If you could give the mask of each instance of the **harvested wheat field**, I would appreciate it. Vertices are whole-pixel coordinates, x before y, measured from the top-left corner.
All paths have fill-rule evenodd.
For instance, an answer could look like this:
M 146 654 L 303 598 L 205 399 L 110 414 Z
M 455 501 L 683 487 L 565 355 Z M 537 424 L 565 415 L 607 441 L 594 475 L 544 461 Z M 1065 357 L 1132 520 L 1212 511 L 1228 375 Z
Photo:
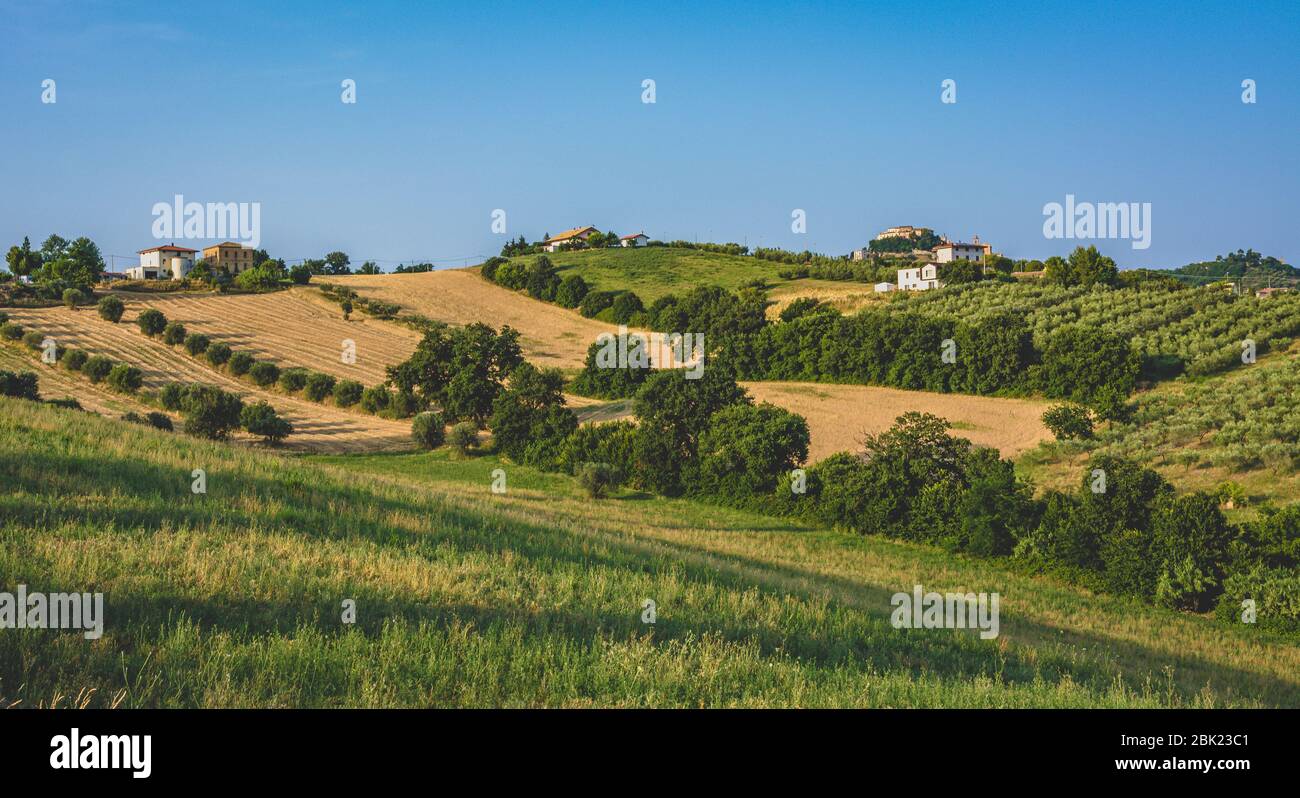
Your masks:
M 575 312 L 556 305 L 539 301 L 484 280 L 475 268 L 408 274 L 355 275 L 319 278 L 355 290 L 364 297 L 399 304 L 405 310 L 437 320 L 459 325 L 480 322 L 497 327 L 508 325 L 519 331 L 524 355 L 538 367 L 581 368 L 587 348 L 601 333 L 617 331 L 614 325 L 585 318 Z
M 190 357 L 179 347 L 174 348 L 144 336 L 134 324 L 135 315 L 146 305 L 134 302 L 120 323 L 114 324 L 101 319 L 90 308 L 74 311 L 64 307 L 7 310 L 12 319 L 26 328 L 38 330 L 55 338 L 59 345 L 82 349 L 92 355 L 101 354 L 139 368 L 143 371 L 145 389 L 156 390 L 172 381 L 208 383 L 240 395 L 247 401 L 267 400 L 294 426 L 295 432 L 282 444 L 285 448 L 329 453 L 360 452 L 411 448 L 410 422 L 390 420 L 263 389 L 211 367 L 205 362 Z M 88 398 L 96 388 L 79 375 L 76 380 L 85 384 Z
M 857 451 L 862 433 L 880 433 L 891 427 L 897 417 L 908 411 L 926 412 L 945 418 L 953 425 L 952 433 L 980 445 L 996 448 L 1006 457 L 1013 457 L 1052 437 L 1041 422 L 1041 415 L 1051 404 L 1045 401 L 912 391 L 881 387 L 797 382 L 747 382 L 742 384 L 756 401 L 767 402 L 804 416 L 808 423 L 811 439 L 809 461 L 814 462 L 840 451 Z
M 303 287 L 287 291 L 259 294 L 172 293 L 166 294 L 115 292 L 128 306 L 127 318 L 133 319 L 145 306 L 159 310 L 171 321 L 183 323 L 189 332 L 199 332 L 282 367 L 301 366 L 371 385 L 386 380 L 385 368 L 409 358 L 422 336 L 403 325 L 365 317 L 362 313 L 353 313 L 351 320 L 345 321 L 338 306 L 321 295 L 317 288 Z M 355 342 L 355 363 L 344 363 L 341 356 L 346 339 Z

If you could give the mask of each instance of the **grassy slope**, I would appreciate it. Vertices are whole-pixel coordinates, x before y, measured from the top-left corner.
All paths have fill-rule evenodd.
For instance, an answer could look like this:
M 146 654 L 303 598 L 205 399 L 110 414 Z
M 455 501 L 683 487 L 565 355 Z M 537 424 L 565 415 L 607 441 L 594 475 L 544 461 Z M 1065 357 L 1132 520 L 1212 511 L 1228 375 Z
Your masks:
M 780 280 L 777 275 L 786 265 L 745 256 L 737 256 L 686 249 L 662 247 L 641 247 L 553 253 L 547 254 L 561 275 L 578 274 L 596 290 L 632 290 L 648 305 L 660 296 L 670 293 L 683 294 L 696 286 L 714 285 L 737 291 L 744 283 L 759 279 L 775 282 Z M 536 256 L 524 256 L 522 260 L 529 261 Z
M 492 458 L 450 463 L 438 454 L 295 459 L 214 444 L 15 400 L 0 400 L 0 589 L 103 590 L 109 628 L 95 644 L 72 632 L 0 631 L 0 697 L 27 705 L 51 704 L 71 695 L 90 705 L 642 705 L 1079 706 L 1300 704 L 1300 650 L 1193 617 L 1132 604 L 931 550 L 795 527 L 780 521 L 686 502 L 630 496 L 593 505 L 566 479 L 507 465 L 510 491 L 501 497 L 487 491 Z M 1003 598 L 1002 638 L 990 642 L 956 631 L 898 632 L 887 625 L 888 595 L 917 581 L 933 589 L 998 590 Z M 644 597 L 658 602 L 658 624 L 651 630 L 638 620 Z M 338 619 L 344 598 L 358 601 L 358 624 L 346 629 Z M 207 469 L 207 496 L 188 493 L 192 468 Z

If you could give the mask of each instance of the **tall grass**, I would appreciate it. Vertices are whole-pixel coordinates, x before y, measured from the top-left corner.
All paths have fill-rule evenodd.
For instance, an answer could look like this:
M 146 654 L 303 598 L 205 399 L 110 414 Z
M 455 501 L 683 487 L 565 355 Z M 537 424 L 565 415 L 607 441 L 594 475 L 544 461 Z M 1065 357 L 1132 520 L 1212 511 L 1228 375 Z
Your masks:
M 89 642 L 76 632 L 0 629 L 0 705 L 45 706 L 73 695 L 89 706 L 1189 706 L 1300 704 L 1297 649 L 1219 628 L 1209 621 L 1130 604 L 922 548 L 805 529 L 760 516 L 630 493 L 594 505 L 567 477 L 539 474 L 485 457 L 453 461 L 440 454 L 294 459 L 221 445 L 18 400 L 0 400 L 0 590 L 103 591 L 107 618 L 104 637 Z M 933 590 L 998 590 L 1003 595 L 1003 636 L 991 642 L 962 631 L 898 631 L 888 625 L 888 595 L 919 580 Z M 507 470 L 507 494 L 490 493 L 491 471 Z M 192 469 L 206 470 L 207 495 L 191 494 Z M 644 599 L 657 602 L 657 623 L 640 621 Z M 356 624 L 341 623 L 345 599 L 356 601 Z

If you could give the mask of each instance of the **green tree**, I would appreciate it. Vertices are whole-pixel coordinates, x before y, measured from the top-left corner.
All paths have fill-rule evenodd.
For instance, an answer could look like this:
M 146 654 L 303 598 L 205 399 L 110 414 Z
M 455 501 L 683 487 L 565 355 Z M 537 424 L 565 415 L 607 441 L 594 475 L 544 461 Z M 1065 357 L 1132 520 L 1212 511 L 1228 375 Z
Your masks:
M 6 260 L 10 272 L 16 275 L 30 275 L 39 270 L 42 264 L 41 253 L 32 250 L 29 239 L 25 236 L 21 246 L 12 246 L 7 253 Z
M 273 407 L 265 401 L 261 401 L 255 404 L 243 406 L 239 415 L 240 425 L 251 434 L 261 436 L 266 442 L 278 443 L 293 432 L 292 424 L 279 416 Z
M 101 298 L 97 304 L 97 310 L 100 317 L 109 322 L 116 323 L 120 320 L 124 312 L 125 306 L 123 302 L 119 297 L 112 295 L 108 295 Z

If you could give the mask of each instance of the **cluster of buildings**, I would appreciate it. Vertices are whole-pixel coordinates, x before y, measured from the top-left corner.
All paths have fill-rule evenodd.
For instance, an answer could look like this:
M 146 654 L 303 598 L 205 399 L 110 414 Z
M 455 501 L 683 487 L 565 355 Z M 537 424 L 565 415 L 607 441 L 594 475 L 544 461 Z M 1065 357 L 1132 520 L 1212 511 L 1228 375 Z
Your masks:
M 198 250 L 178 246 L 173 243 L 139 251 L 140 264 L 125 271 L 126 279 L 144 280 L 183 280 L 194 267 Z M 202 259 L 213 269 L 223 269 L 233 276 L 252 267 L 254 263 L 254 250 L 229 241 L 203 248 Z
M 876 293 L 885 293 L 896 290 L 922 291 L 943 286 L 940 276 L 942 264 L 963 261 L 982 262 L 984 258 L 992 253 L 991 244 L 981 242 L 977 234 L 971 242 L 955 242 L 945 239 L 932 249 L 914 250 L 914 254 L 926 256 L 928 261 L 917 267 L 900 269 L 897 274 L 897 283 L 883 282 L 875 284 L 874 289 Z M 916 239 L 933 235 L 932 229 L 909 226 L 890 227 L 878 235 L 876 240 L 896 238 Z M 852 260 L 864 260 L 867 256 L 867 249 L 853 251 Z

